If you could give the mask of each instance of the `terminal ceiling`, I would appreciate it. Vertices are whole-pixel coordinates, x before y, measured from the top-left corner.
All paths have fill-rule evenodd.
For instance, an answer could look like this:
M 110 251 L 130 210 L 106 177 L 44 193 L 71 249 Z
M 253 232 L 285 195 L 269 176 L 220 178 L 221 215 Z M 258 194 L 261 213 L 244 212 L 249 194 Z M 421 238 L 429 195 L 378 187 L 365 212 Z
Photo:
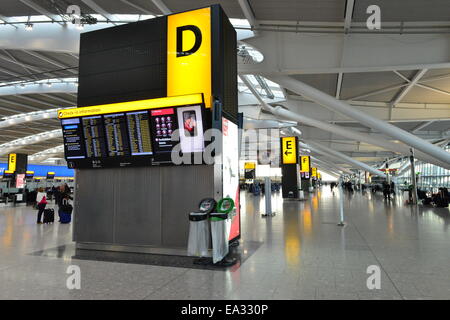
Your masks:
M 433 143 L 438 143 L 450 138 L 450 14 L 450 3 L 446 0 L 361 0 L 351 1 L 352 6 L 341 0 L 159 0 L 1 0 L 0 21 L 14 22 L 18 16 L 43 16 L 53 28 L 66 28 L 57 23 L 51 23 L 50 18 L 58 19 L 61 9 L 70 4 L 80 5 L 82 13 L 99 16 L 112 20 L 128 15 L 162 15 L 166 9 L 175 12 L 220 3 L 229 17 L 249 21 L 237 27 L 238 31 L 251 28 L 257 33 L 255 37 L 240 40 L 240 45 L 258 50 L 264 57 L 263 63 L 247 63 L 240 59 L 239 72 L 243 74 L 259 74 L 263 76 L 271 72 L 283 74 L 310 85 L 334 97 L 348 102 L 352 105 Z M 1 39 L 2 31 L 17 32 L 18 37 L 24 33 L 24 24 L 0 24 L 0 116 L 5 117 L 37 111 L 76 105 L 76 88 L 78 53 L 74 50 L 52 49 L 34 48 L 32 40 L 26 45 L 4 45 Z M 347 67 L 344 57 L 352 48 L 351 38 L 358 38 L 358 45 L 370 42 L 373 36 L 364 26 L 368 16 L 365 9 L 372 4 L 379 4 L 386 33 L 382 37 L 396 43 L 395 54 L 413 43 L 429 51 L 429 56 L 420 56 L 421 63 L 410 63 L 414 57 L 405 57 L 405 68 L 399 63 L 374 66 L 373 60 L 383 60 L 375 56 L 360 57 L 358 66 Z M 362 161 L 372 164 L 378 163 L 396 154 L 368 144 L 344 138 L 298 122 L 303 138 L 315 141 Z M 274 105 L 281 104 L 285 107 L 316 119 L 339 125 L 352 130 L 390 138 L 352 120 L 313 103 L 299 94 L 268 82 L 270 90 L 282 90 L 285 102 L 265 97 L 265 101 Z M 42 132 L 57 129 L 60 125 L 54 117 L 0 128 L 0 144 Z M 272 115 L 262 110 L 245 86 L 240 83 L 240 107 L 248 119 L 277 119 Z M 16 151 L 32 154 L 60 145 L 63 139 L 58 137 L 24 147 Z M 294 64 L 297 56 L 305 57 L 294 49 L 307 39 L 308 49 L 311 53 L 303 63 Z M 320 65 L 321 57 L 325 66 L 332 66 L 329 54 L 336 57 L 336 67 L 307 69 L 305 65 Z M 337 43 L 328 52 L 323 53 L 322 39 L 331 39 Z M 436 46 L 426 48 L 429 37 L 433 37 Z M 264 88 L 254 84 L 263 94 Z M 105 27 L 112 23 L 98 23 Z M 347 7 L 351 8 L 351 15 L 347 11 Z M 38 80 L 40 84 L 31 88 Z M 26 32 L 33 35 L 34 30 Z M 380 41 L 380 47 L 386 42 Z M 295 43 L 286 44 L 287 40 Z

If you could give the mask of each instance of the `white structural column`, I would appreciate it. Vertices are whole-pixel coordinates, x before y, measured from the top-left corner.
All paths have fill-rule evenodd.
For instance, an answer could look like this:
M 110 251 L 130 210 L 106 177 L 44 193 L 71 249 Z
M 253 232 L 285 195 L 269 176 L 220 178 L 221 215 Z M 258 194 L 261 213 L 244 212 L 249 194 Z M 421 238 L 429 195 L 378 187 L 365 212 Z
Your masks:
M 311 141 L 307 141 L 307 145 L 300 142 L 300 147 L 309 148 L 312 150 L 325 155 L 331 155 L 341 159 L 348 163 L 353 164 L 353 165 L 371 173 L 380 176 L 386 179 L 386 175 L 382 172 L 364 163 L 354 159 L 340 152 L 324 146 L 316 142 Z
M 319 104 L 352 118 L 371 128 L 376 129 L 383 133 L 401 141 L 408 145 L 413 147 L 441 161 L 446 168 L 450 170 L 450 153 L 447 152 L 410 133 L 379 119 L 369 116 L 365 113 L 354 108 L 350 105 L 304 83 L 287 76 L 282 76 L 274 75 L 267 78 L 290 90 L 314 101 Z
M 365 142 L 397 153 L 401 153 L 405 155 L 409 155 L 409 147 L 403 144 L 395 143 L 384 139 L 376 138 L 364 133 L 355 131 L 325 122 L 317 120 L 283 108 L 279 106 L 273 108 L 264 101 L 244 74 L 240 76 L 240 77 L 260 103 L 262 108 L 277 116 L 306 124 L 320 129 L 326 131 L 357 141 Z M 445 166 L 442 162 L 437 161 L 433 158 L 423 153 L 418 152 L 416 155 L 420 160 L 433 163 L 440 166 Z

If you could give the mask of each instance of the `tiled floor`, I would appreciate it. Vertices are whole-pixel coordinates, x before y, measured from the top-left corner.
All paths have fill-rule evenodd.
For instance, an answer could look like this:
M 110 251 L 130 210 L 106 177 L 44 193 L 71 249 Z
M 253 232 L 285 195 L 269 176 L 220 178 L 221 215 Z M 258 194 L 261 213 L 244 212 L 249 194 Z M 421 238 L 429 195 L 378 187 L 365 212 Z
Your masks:
M 352 196 L 346 194 L 344 200 L 346 226 L 338 227 L 339 194 L 332 195 L 328 187 L 323 187 L 304 202 L 283 201 L 279 196 L 273 196 L 273 206 L 278 215 L 271 218 L 262 218 L 259 213 L 264 209 L 264 198 L 245 194 L 242 198 L 242 236 L 244 240 L 258 241 L 263 243 L 240 267 L 227 272 L 81 260 L 73 260 L 62 251 L 61 258 L 30 255 L 34 252 L 71 244 L 71 225 L 35 225 L 35 211 L 29 207 L 0 207 L 0 299 L 450 299 L 450 210 L 425 207 L 416 208 L 404 205 L 401 197 L 391 202 L 386 202 L 378 195 L 356 193 Z M 66 283 L 68 276 L 66 272 L 69 265 L 78 265 L 81 270 L 81 290 L 67 290 Z M 371 264 L 381 267 L 381 289 L 368 290 L 366 282 L 369 276 L 366 271 Z

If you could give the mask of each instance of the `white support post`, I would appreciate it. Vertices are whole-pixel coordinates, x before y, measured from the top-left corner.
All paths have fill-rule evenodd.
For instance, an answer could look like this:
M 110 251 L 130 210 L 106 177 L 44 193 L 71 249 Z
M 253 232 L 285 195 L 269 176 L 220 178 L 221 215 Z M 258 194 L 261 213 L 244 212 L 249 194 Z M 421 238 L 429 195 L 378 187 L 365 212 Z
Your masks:
M 264 187 L 265 191 L 265 213 L 261 215 L 264 217 L 270 217 L 275 215 L 276 214 L 272 211 L 271 198 L 271 181 L 270 177 L 265 177 L 264 181 L 265 181 Z

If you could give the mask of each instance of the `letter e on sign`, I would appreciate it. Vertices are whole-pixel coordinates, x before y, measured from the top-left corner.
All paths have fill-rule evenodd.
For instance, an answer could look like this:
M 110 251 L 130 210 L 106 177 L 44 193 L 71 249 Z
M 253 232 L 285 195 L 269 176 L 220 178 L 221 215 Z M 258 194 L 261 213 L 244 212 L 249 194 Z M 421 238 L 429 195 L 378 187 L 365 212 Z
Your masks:
M 297 142 L 296 137 L 282 137 L 282 149 L 281 147 L 282 155 L 282 163 L 285 164 L 296 164 L 297 162 Z

